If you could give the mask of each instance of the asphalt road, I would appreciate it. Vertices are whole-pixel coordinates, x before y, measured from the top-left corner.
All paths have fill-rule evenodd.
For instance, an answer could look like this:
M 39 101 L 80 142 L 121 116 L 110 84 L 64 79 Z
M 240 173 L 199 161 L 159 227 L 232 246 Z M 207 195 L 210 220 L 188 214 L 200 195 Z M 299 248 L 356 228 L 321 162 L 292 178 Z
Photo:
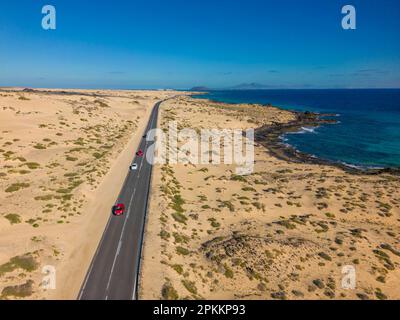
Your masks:
M 143 138 L 139 147 L 144 153 L 143 157 L 136 157 L 137 150 L 131 150 L 134 157 L 133 163 L 137 163 L 138 167 L 137 171 L 129 171 L 127 167 L 128 174 L 116 203 L 124 203 L 126 208 L 124 216 L 112 216 L 110 207 L 110 217 L 97 250 L 88 271 L 78 297 L 79 300 L 130 300 L 137 299 L 137 289 L 143 236 L 151 178 L 152 166 L 146 159 L 146 151 L 153 142 L 148 142 Z M 156 127 L 159 107 L 162 102 L 158 102 L 153 109 L 145 133 Z

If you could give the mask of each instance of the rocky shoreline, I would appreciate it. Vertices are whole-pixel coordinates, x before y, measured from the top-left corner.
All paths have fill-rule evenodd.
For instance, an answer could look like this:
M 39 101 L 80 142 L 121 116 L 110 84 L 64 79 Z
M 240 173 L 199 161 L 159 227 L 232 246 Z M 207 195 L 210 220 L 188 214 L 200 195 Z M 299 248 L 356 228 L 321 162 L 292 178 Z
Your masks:
M 395 175 L 400 175 L 400 168 L 381 168 L 377 169 L 371 168 L 353 167 L 339 162 L 318 158 L 309 154 L 302 152 L 287 144 L 283 143 L 281 138 L 284 134 L 296 132 L 300 131 L 302 127 L 319 127 L 320 125 L 335 124 L 338 122 L 332 119 L 326 119 L 328 117 L 336 116 L 332 114 L 320 114 L 309 112 L 290 111 L 296 116 L 296 120 L 284 124 L 280 123 L 260 127 L 255 130 L 255 141 L 269 150 L 270 154 L 279 159 L 291 162 L 303 163 L 321 165 L 326 165 L 338 167 L 349 173 L 356 174 L 376 175 L 384 173 L 387 173 Z
M 269 153 L 278 159 L 284 160 L 290 162 L 310 164 L 321 165 L 325 165 L 337 167 L 351 174 L 368 175 L 390 174 L 400 176 L 400 168 L 366 168 L 347 165 L 343 163 L 320 158 L 314 156 L 300 151 L 282 141 L 282 136 L 288 133 L 299 132 L 304 127 L 318 127 L 322 125 L 336 124 L 338 121 L 328 118 L 336 117 L 336 114 L 326 113 L 317 113 L 306 111 L 305 112 L 290 110 L 284 110 L 290 112 L 295 115 L 296 120 L 285 123 L 275 123 L 271 125 L 265 125 L 255 129 L 255 141 L 267 149 Z M 190 96 L 194 99 L 203 99 L 210 102 L 230 106 L 242 103 L 229 103 L 211 99 L 206 97 L 202 98 L 194 98 L 193 95 L 206 95 L 207 92 L 196 92 Z M 270 104 L 253 104 L 262 106 L 266 108 L 271 107 L 281 109 Z

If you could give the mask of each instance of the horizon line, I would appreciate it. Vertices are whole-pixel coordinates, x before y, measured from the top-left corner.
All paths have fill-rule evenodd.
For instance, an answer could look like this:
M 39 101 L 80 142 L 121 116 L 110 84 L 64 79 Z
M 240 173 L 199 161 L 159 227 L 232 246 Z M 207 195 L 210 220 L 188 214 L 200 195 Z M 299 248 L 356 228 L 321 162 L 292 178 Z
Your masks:
M 79 87 L 65 86 L 67 87 L 53 86 L 46 87 L 40 86 L 15 86 L 11 85 L 3 86 L 0 85 L 0 90 L 3 89 L 52 89 L 85 90 L 117 90 L 126 91 L 133 90 L 131 91 L 140 90 L 165 90 L 188 91 L 199 91 L 203 92 L 212 91 L 257 91 L 280 90 L 400 90 L 400 87 L 348 87 L 320 88 L 316 87 L 304 88 L 292 87 L 294 88 L 264 88 L 244 89 L 228 87 L 224 88 L 215 88 L 204 86 L 195 86 L 188 88 L 184 88 L 182 87 L 178 88 L 165 86 L 155 87 L 136 88 L 134 87 L 130 88 L 106 87 Z M 202 90 L 192 90 L 196 88 L 205 88 Z

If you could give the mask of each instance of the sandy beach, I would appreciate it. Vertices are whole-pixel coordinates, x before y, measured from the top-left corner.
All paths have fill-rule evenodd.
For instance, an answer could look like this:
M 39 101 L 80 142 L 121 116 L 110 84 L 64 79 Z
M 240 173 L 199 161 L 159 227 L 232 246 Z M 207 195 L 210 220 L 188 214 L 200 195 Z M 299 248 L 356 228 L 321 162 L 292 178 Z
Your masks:
M 251 175 L 237 177 L 234 165 L 167 164 L 155 166 L 152 185 L 152 193 L 145 237 L 140 295 L 144 299 L 399 299 L 400 263 L 400 203 L 399 176 L 391 173 L 365 174 L 346 171 L 339 167 L 321 163 L 309 163 L 276 157 L 276 148 L 268 149 L 268 142 L 255 144 L 255 169 Z M 241 104 L 232 105 L 185 97 L 180 97 L 163 104 L 160 113 L 159 126 L 166 130 L 170 121 L 177 121 L 178 127 L 199 130 L 207 128 L 230 129 L 266 128 L 295 121 L 295 113 L 271 107 Z M 346 286 L 348 271 L 353 277 L 354 285 Z
M 76 299 L 78 292 L 105 227 L 113 204 L 119 192 L 153 106 L 156 102 L 176 94 L 172 91 L 49 90 L 25 90 L 14 88 L 0 90 L 0 162 L 0 299 Z M 55 270 L 55 289 L 45 283 L 48 270 Z

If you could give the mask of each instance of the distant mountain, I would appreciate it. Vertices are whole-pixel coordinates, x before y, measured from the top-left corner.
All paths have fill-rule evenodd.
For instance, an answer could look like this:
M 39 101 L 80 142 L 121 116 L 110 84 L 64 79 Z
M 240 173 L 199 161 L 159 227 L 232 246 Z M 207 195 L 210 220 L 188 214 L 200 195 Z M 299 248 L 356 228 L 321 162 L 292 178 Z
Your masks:
M 191 91 L 209 91 L 210 89 L 204 86 L 196 86 L 198 87 L 194 87 L 189 90 Z
M 230 90 L 255 90 L 270 89 L 271 87 L 272 86 L 256 83 L 252 82 L 254 83 L 244 83 L 233 87 L 227 88 Z
M 270 85 L 266 85 L 258 83 L 253 82 L 251 83 L 243 83 L 235 86 L 229 87 L 211 88 L 203 86 L 197 86 L 190 89 L 190 91 L 200 91 L 202 92 L 216 90 L 262 90 L 276 88 L 276 87 Z

